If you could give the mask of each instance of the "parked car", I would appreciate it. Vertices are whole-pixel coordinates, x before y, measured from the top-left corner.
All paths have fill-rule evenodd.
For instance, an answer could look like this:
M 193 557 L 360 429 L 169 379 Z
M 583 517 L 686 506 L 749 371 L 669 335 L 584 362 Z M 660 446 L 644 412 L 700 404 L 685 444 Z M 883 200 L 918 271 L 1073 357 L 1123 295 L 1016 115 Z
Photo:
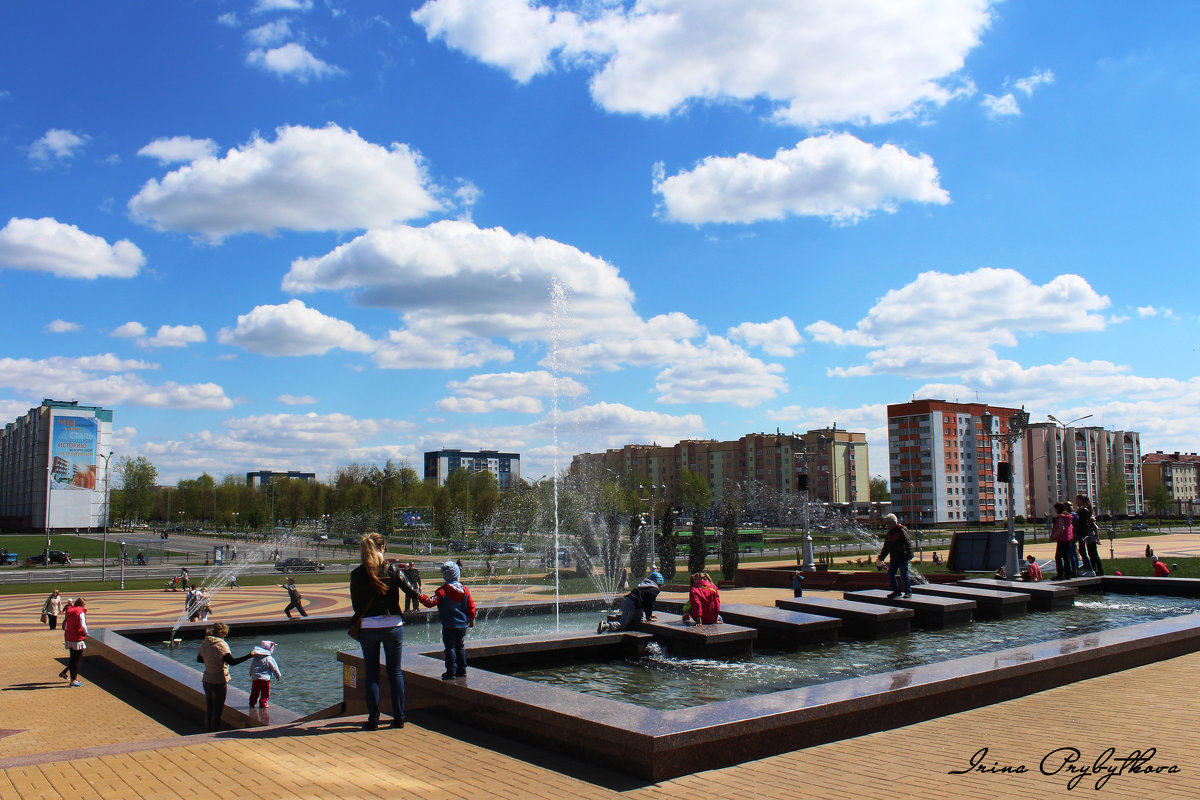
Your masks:
M 343 545 L 357 546 L 361 544 L 361 538 L 357 536 L 345 536 L 342 540 Z
M 1131 527 L 1132 530 L 1137 531 L 1143 531 L 1150 530 L 1149 523 L 1139 522 L 1138 523 L 1134 523 Z
M 448 541 L 447 546 L 449 551 L 465 551 L 467 548 L 467 544 L 465 540 L 452 539 Z
M 61 550 L 52 550 L 49 551 L 49 562 L 52 564 L 65 564 L 69 563 L 69 554 Z M 30 559 L 31 563 L 36 564 L 46 564 L 46 554 L 44 551 L 37 554 Z
M 495 555 L 504 552 L 500 543 L 492 541 L 482 541 L 478 549 L 480 553 L 488 555 Z
M 324 563 L 301 557 L 295 557 L 291 558 L 287 558 L 276 561 L 275 566 L 276 570 L 284 573 L 297 572 L 314 572 L 324 570 L 326 565 Z
M 526 551 L 523 546 L 519 544 L 510 542 L 500 544 L 501 552 L 506 553 L 522 553 Z
M 314 534 L 314 541 L 327 541 L 329 537 L 327 533 L 319 532 Z

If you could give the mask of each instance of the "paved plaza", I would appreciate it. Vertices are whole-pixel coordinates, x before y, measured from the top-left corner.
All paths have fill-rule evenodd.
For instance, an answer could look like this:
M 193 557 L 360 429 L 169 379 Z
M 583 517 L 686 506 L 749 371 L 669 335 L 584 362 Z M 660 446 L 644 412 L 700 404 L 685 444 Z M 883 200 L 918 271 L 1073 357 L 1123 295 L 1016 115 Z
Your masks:
M 1200 654 L 1194 654 L 1041 692 L 1019 699 L 882 732 L 648 785 L 629 777 L 423 714 L 415 714 L 403 730 L 360 731 L 358 717 L 219 734 L 200 734 L 200 723 L 138 697 L 137 690 L 82 665 L 83 687 L 69 688 L 55 676 L 65 663 L 61 632 L 50 632 L 36 620 L 44 596 L 0 595 L 0 797 L 4 800 L 114 798 L 422 798 L 728 798 L 858 798 L 890 800 L 897 797 L 1028 798 L 1095 796 L 1165 800 L 1200 798 L 1200 746 L 1196 734 L 1200 689 Z M 181 594 L 130 590 L 89 596 L 90 626 L 175 622 L 182 602 Z M 219 617 L 280 617 L 286 599 L 277 587 L 251 587 L 219 593 L 214 610 Z M 1166 560 L 1197 554 L 1200 535 L 1119 540 L 1117 554 L 1139 555 L 1148 541 Z M 305 584 L 304 595 L 311 614 L 349 614 L 345 583 Z M 789 593 L 765 588 L 723 591 L 724 601 L 768 605 Z M 499 585 L 476 592 L 480 603 L 505 602 L 526 593 L 525 587 Z

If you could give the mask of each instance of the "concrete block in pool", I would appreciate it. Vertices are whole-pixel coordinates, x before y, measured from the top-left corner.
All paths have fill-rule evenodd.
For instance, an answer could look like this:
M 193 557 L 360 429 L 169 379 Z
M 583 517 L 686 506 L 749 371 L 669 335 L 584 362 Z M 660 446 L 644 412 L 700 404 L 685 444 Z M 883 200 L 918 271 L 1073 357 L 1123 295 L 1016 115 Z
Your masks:
M 857 602 L 911 609 L 914 613 L 912 624 L 918 627 L 935 630 L 971 622 L 977 604 L 972 600 L 931 595 L 915 595 L 911 598 L 889 597 L 887 591 L 880 589 L 861 591 L 844 593 L 844 599 Z
M 937 596 L 970 600 L 976 603 L 974 617 L 978 619 L 1001 619 L 1023 615 L 1028 612 L 1029 595 L 1025 593 L 977 588 L 959 585 L 925 584 L 912 587 L 914 595 Z
M 787 651 L 813 646 L 836 643 L 842 620 L 833 617 L 748 604 L 727 604 L 722 606 L 721 613 L 726 622 L 757 630 L 756 647 Z
M 1030 599 L 1028 606 L 1030 610 L 1047 611 L 1072 606 L 1079 590 L 1072 586 L 1056 583 L 1036 582 L 1032 583 L 1028 582 L 980 578 L 960 581 L 955 585 L 969 587 L 1020 592 L 1028 595 Z
M 838 618 L 842 623 L 840 635 L 863 639 L 872 639 L 909 633 L 915 613 L 912 609 L 878 605 L 835 598 L 802 597 L 776 600 L 776 607 L 786 610 L 796 611 Z
M 670 653 L 687 657 L 724 658 L 745 656 L 751 654 L 756 635 L 755 629 L 727 622 L 709 625 L 685 625 L 681 616 L 661 612 L 656 614 L 657 620 L 653 622 L 643 621 L 636 625 L 635 631 L 647 633 L 666 646 Z

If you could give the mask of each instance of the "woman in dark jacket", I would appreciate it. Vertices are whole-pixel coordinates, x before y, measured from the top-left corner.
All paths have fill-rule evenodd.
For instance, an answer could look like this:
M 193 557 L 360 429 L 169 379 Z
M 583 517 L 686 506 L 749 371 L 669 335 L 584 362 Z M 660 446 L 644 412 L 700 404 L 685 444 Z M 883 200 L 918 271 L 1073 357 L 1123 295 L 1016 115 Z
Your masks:
M 368 718 L 362 727 L 366 730 L 378 729 L 380 686 L 380 651 L 382 647 L 387 670 L 391 699 L 393 728 L 402 728 L 404 724 L 404 690 L 401 666 L 403 640 L 401 592 L 411 599 L 419 601 L 419 596 L 395 564 L 385 561 L 386 539 L 377 533 L 369 533 L 360 542 L 360 564 L 350 574 L 350 594 L 355 619 L 362 621 L 359 638 L 364 660 L 364 689 Z
M 1075 499 L 1075 506 L 1079 519 L 1074 533 L 1079 542 L 1078 546 L 1082 555 L 1086 551 L 1086 561 L 1095 576 L 1103 576 L 1104 572 L 1098 551 L 1099 539 L 1099 530 L 1090 501 L 1084 495 L 1077 495 Z

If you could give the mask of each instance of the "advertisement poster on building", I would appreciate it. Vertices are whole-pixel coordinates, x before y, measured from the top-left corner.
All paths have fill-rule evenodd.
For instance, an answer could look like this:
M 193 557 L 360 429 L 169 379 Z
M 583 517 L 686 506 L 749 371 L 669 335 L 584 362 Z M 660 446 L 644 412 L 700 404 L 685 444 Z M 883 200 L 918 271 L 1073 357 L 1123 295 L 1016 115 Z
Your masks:
M 53 417 L 50 448 L 51 488 L 55 490 L 94 490 L 96 486 L 97 469 L 96 465 L 97 425 L 95 418 L 76 416 L 57 416 Z

